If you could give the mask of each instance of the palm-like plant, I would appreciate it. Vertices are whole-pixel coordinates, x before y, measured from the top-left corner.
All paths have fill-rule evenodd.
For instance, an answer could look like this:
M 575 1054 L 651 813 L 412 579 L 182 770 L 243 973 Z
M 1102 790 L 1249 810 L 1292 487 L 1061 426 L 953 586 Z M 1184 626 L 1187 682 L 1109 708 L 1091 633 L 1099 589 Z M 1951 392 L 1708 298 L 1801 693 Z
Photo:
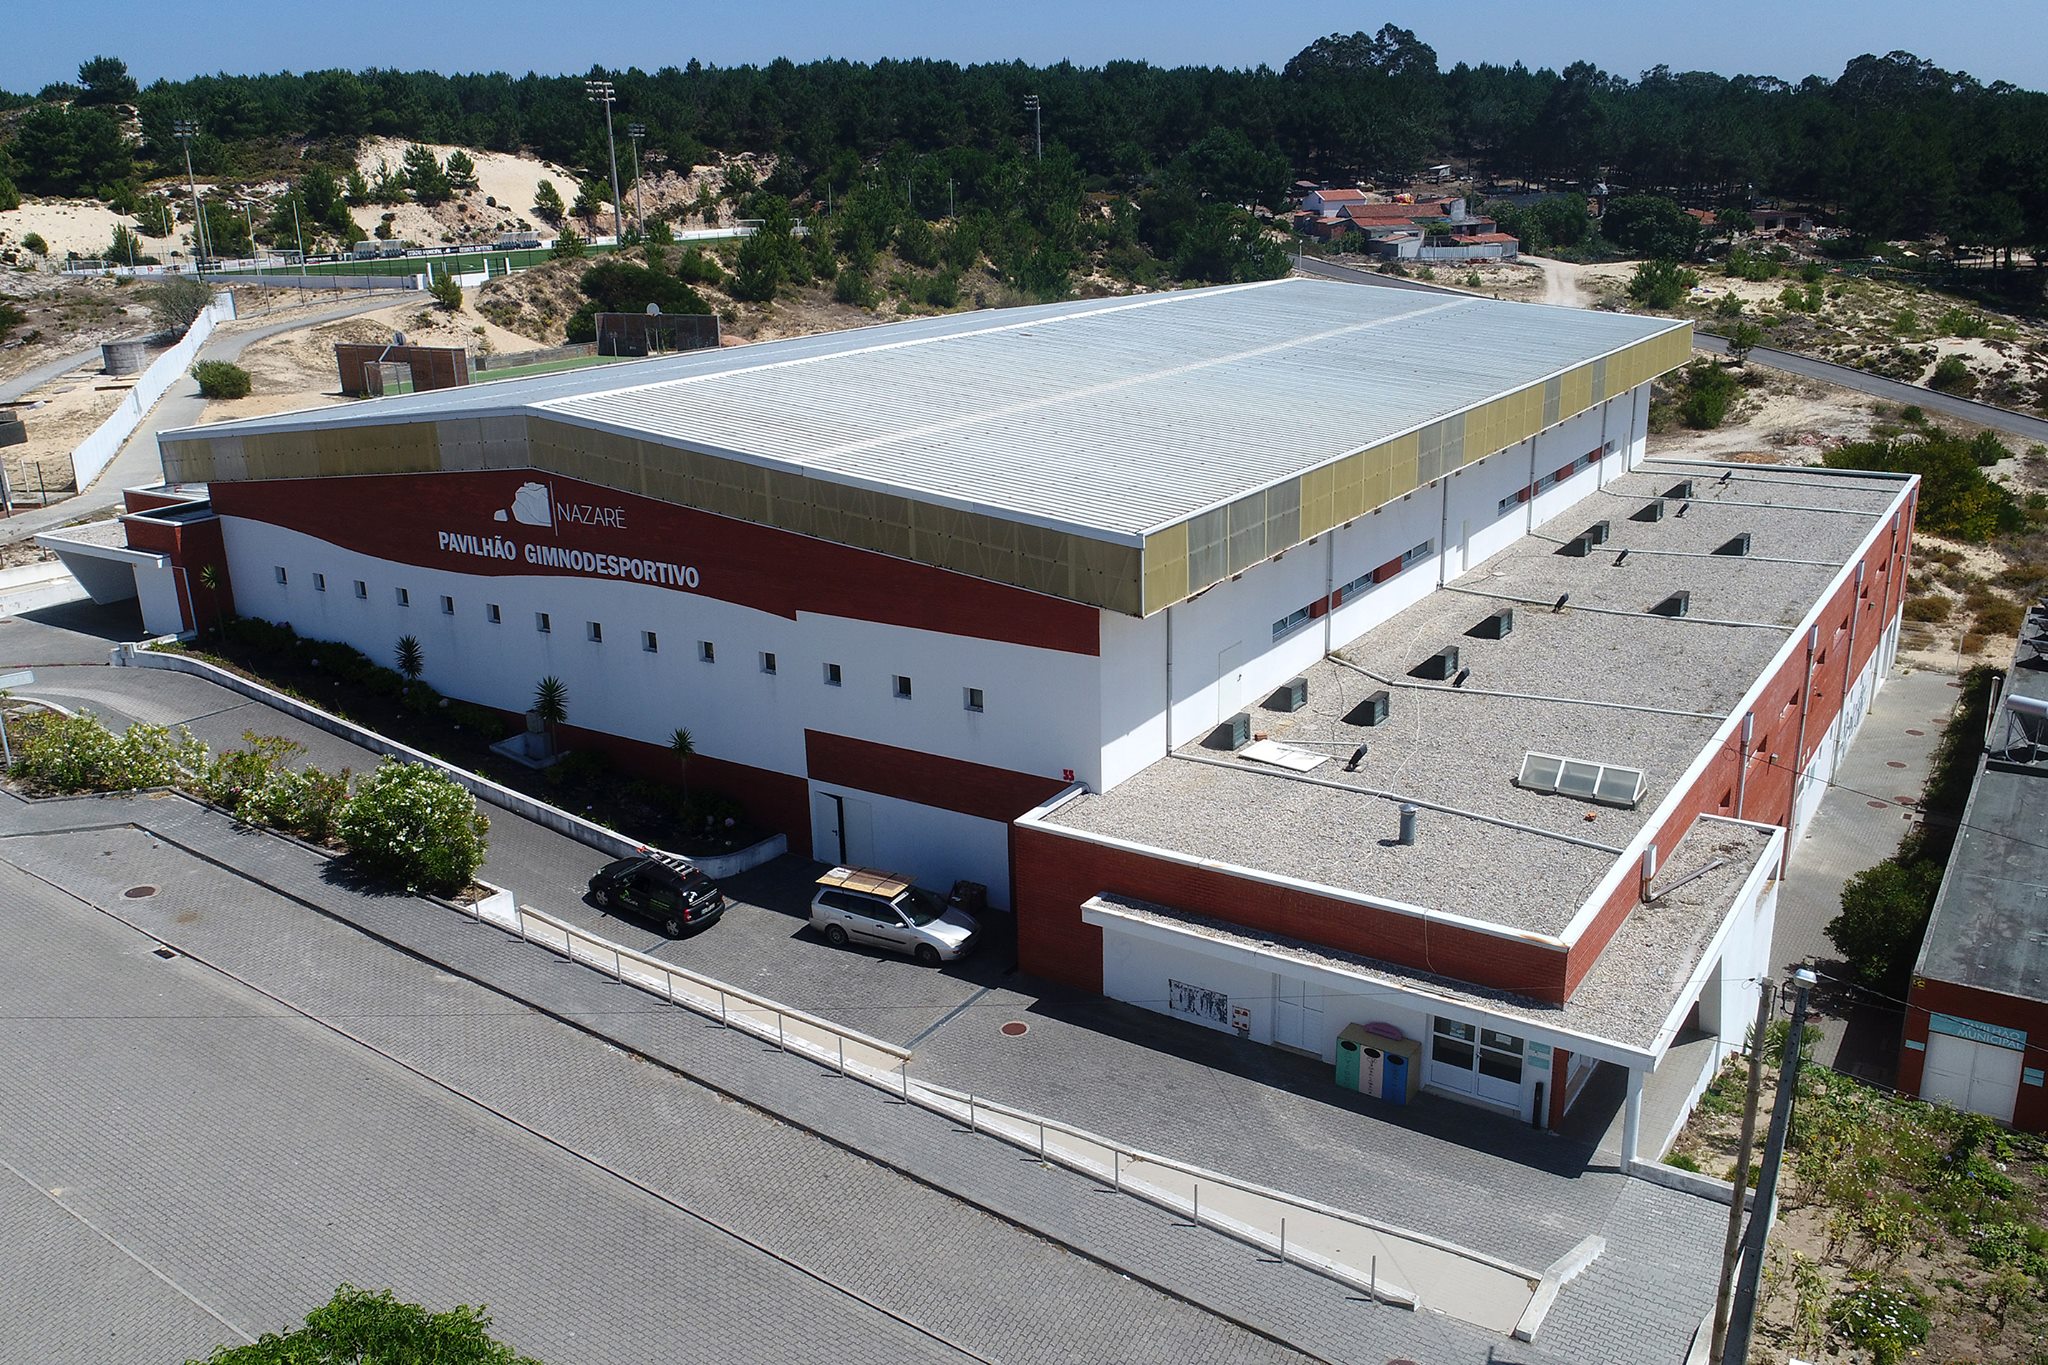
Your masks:
M 424 657 L 422 646 L 415 636 L 408 634 L 399 638 L 396 647 L 396 663 L 398 671 L 410 681 L 417 681 L 423 670 Z
M 224 635 L 224 621 L 220 607 L 220 589 L 222 585 L 221 567 L 214 563 L 209 563 L 200 567 L 197 575 L 200 586 L 208 590 L 212 599 L 215 619 L 214 623 L 216 632 Z
M 677 758 L 682 784 L 684 799 L 688 799 L 687 773 L 689 760 L 696 754 L 692 735 L 688 728 L 678 727 L 672 732 L 669 742 L 669 750 Z
M 533 709 L 547 728 L 551 750 L 554 744 L 556 727 L 566 719 L 568 704 L 568 692 L 565 684 L 552 674 L 544 677 L 537 683 Z

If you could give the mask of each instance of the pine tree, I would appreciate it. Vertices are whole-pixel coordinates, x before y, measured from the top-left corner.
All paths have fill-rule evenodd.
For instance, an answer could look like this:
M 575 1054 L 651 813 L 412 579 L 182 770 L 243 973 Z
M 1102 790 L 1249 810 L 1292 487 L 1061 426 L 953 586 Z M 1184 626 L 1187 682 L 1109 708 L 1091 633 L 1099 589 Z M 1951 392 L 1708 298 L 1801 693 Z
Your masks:
M 543 179 L 537 189 L 533 206 L 534 214 L 546 222 L 557 227 L 561 224 L 566 210 L 562 198 L 551 180 Z
M 415 201 L 423 205 L 433 205 L 445 201 L 450 195 L 450 180 L 432 150 L 423 144 L 416 143 L 407 148 L 403 162 L 405 178 L 412 191 Z
M 446 177 L 453 189 L 464 191 L 476 189 L 478 184 L 475 163 L 469 155 L 459 148 L 450 153 L 446 163 Z

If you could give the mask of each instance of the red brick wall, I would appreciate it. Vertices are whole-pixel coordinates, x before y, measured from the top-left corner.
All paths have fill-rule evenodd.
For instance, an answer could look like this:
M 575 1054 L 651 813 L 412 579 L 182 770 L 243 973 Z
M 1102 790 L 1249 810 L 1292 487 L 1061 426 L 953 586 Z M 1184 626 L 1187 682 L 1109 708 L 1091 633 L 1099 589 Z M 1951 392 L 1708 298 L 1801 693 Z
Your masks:
M 1013 820 L 1065 788 L 1067 781 L 949 758 L 835 734 L 806 729 L 806 769 L 811 779 L 1001 822 Z
M 793 852 L 807 849 L 810 818 L 805 778 L 700 755 L 689 760 L 686 779 L 693 788 L 721 793 L 739 801 L 751 819 L 769 830 L 789 835 Z M 558 727 L 562 749 L 597 751 L 609 756 L 623 771 L 633 776 L 678 785 L 684 781 L 683 770 L 666 746 L 630 739 L 598 730 L 564 724 Z M 508 715 L 508 719 L 523 722 L 523 717 Z
M 1283 934 L 1463 980 L 1496 983 L 1542 1000 L 1560 1002 L 1564 999 L 1566 955 L 1558 950 L 1254 880 L 1207 867 L 1196 867 L 1076 839 L 1039 828 L 1014 828 L 1012 835 L 1013 904 L 1019 907 L 1020 963 L 1026 970 L 1096 992 L 1101 988 L 1101 932 L 1081 921 L 1081 904 L 1098 893 L 1118 893 L 1241 925 L 1252 931 Z
M 2048 1001 L 2030 1000 L 1933 979 L 1917 978 L 1911 988 L 1903 1031 L 1904 1040 L 1924 1044 L 1929 1040 L 1929 1013 L 1940 1013 L 2025 1032 L 2029 1046 L 2023 1066 L 2048 1069 Z M 2018 1091 L 2013 1119 L 2015 1129 L 2048 1134 L 2048 1087 L 2026 1085 L 2023 1080 Z M 1897 1087 L 1902 1093 L 1918 1095 L 1922 1081 L 1926 1054 L 1920 1049 L 1900 1048 Z
M 204 630 L 212 628 L 218 614 L 233 615 L 233 590 L 219 521 L 216 517 L 181 523 L 151 521 L 130 516 L 122 521 L 129 548 L 163 554 L 176 566 L 173 575 L 182 617 L 188 628 Z M 217 566 L 221 583 L 217 593 L 204 589 L 198 580 L 202 567 L 209 565 Z

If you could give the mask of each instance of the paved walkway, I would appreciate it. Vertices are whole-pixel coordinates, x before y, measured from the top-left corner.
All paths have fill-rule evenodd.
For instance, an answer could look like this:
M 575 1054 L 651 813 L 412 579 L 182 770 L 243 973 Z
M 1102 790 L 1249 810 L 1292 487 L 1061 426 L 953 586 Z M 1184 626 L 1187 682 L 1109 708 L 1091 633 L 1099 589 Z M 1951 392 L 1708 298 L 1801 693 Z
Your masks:
M 93 483 L 79 494 L 40 508 L 25 510 L 0 523 L 0 545 L 27 539 L 37 533 L 103 513 L 120 505 L 125 488 L 161 482 L 163 475 L 157 444 L 158 433 L 200 423 L 206 401 L 199 396 L 195 382 L 187 376 L 164 394 Z M 236 361 L 248 346 L 281 334 L 406 302 L 418 294 L 379 291 L 374 296 L 309 312 L 294 309 L 285 317 L 256 326 L 228 324 L 202 347 L 197 360 Z
M 960 972 L 927 972 L 903 960 L 837 952 L 808 935 L 798 910 L 808 866 L 790 859 L 730 884 L 741 904 L 710 932 L 673 944 L 599 916 L 579 900 L 582 883 L 602 855 L 498 811 L 485 876 L 517 889 L 522 900 L 694 967 L 895 1039 L 917 1039 L 912 1073 L 1066 1119 L 1128 1142 L 1428 1231 L 1540 1269 L 1595 1231 L 1608 1239 L 1609 1252 L 1564 1291 L 1528 1359 L 1679 1359 L 1703 1311 L 1721 1224 L 1718 1207 L 1601 1169 L 1590 1143 L 1572 1143 L 1434 1096 L 1396 1112 L 1334 1087 L 1326 1067 L 1093 997 L 1077 999 L 1002 972 L 1003 962 L 984 956 Z M 918 1172 L 941 1186 L 1191 1298 L 1248 1315 L 1315 1353 L 1350 1359 L 1359 1344 L 1285 1295 L 1264 1305 L 1241 1278 L 1249 1250 L 1226 1243 L 1219 1262 L 1188 1263 L 1156 1242 L 1152 1216 L 1106 1215 L 1083 1180 L 1061 1200 L 1010 1186 L 1016 1155 L 997 1153 Z M 362 751 L 197 680 L 159 672 L 61 667 L 40 669 L 35 694 L 95 708 L 112 720 L 187 721 L 213 744 L 232 743 L 249 727 L 302 739 L 325 766 L 368 766 Z M 917 1140 L 783 1078 L 735 1073 L 727 1044 L 681 1060 L 685 1070 L 862 1150 L 928 1159 Z M 492 955 L 473 967 L 521 996 L 583 976 L 531 953 L 515 971 Z M 440 961 L 456 961 L 476 932 L 433 929 L 412 919 L 381 928 Z M 1463 1359 L 1464 1350 L 1394 1337 L 1379 1358 Z M 658 1056 L 657 1040 L 614 1032 L 625 1045 Z M 1025 1038 L 1004 1037 L 996 1026 L 1011 1018 L 1030 1022 Z M 0 652 L 32 648 L 0 626 Z M 1318 1347 L 1299 1334 L 1329 1330 Z

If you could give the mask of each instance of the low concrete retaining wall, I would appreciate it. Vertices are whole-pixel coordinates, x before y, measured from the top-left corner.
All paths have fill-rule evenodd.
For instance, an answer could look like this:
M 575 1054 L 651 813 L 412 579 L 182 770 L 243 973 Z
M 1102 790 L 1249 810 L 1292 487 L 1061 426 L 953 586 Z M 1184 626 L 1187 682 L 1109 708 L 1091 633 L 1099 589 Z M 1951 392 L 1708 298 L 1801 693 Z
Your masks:
M 1730 1182 L 1663 1163 L 1638 1159 L 1630 1165 L 1627 1174 L 1654 1184 L 1714 1201 L 1725 1206 L 1731 1204 L 1735 1189 Z M 1755 1191 L 1745 1191 L 1745 1207 L 1754 1207 Z
M 633 856 L 651 847 L 607 828 L 400 743 L 375 732 L 214 665 L 184 655 L 159 652 L 144 643 L 117 645 L 110 660 L 114 665 L 162 669 L 200 677 L 380 754 L 433 767 L 451 777 L 480 799 L 545 826 L 614 857 Z M 733 876 L 764 864 L 788 852 L 786 835 L 778 835 L 730 854 L 688 859 L 714 879 Z
M 217 323 L 236 317 L 233 294 L 220 293 L 192 324 L 182 339 L 151 363 L 117 409 L 71 452 L 75 489 L 82 493 L 111 461 L 157 401 L 188 370 Z

